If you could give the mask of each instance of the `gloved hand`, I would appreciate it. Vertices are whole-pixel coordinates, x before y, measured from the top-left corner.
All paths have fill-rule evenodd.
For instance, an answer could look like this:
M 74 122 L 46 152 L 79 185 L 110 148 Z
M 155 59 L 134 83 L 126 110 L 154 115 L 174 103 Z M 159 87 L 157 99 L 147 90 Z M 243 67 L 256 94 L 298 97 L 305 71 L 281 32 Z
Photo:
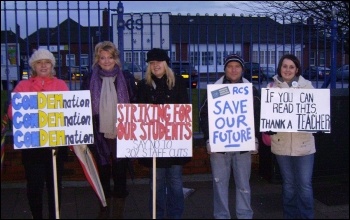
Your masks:
M 206 142 L 207 153 L 209 154 L 213 153 L 211 152 L 211 148 L 209 140 L 209 138 Z
M 268 132 L 264 132 L 269 135 L 274 135 L 278 133 L 276 132 L 270 131 L 266 131 Z

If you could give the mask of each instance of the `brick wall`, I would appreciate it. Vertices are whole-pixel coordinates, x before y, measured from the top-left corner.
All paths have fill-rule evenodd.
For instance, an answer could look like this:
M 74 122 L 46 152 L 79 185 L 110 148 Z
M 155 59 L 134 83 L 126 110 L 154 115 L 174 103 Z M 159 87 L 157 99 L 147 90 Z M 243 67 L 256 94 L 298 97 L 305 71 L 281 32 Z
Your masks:
M 2 171 L 1 176 L 1 181 L 22 181 L 25 179 L 23 166 L 21 162 L 21 154 L 20 150 L 13 150 L 12 137 L 7 137 L 5 144 L 5 154 L 4 158 Z M 211 171 L 209 156 L 206 151 L 206 149 L 203 142 L 195 139 L 194 144 L 193 155 L 192 159 L 189 163 L 184 166 L 183 173 L 184 175 L 193 174 L 201 174 L 210 173 Z M 73 180 L 75 181 L 86 180 L 85 176 L 77 158 L 73 152 L 69 151 L 67 160 L 65 163 L 64 180 Z M 132 159 L 134 167 L 135 174 L 135 178 L 141 178 L 148 177 L 148 169 L 138 163 L 136 159 Z M 252 155 L 252 168 L 257 169 L 259 161 L 258 155 Z

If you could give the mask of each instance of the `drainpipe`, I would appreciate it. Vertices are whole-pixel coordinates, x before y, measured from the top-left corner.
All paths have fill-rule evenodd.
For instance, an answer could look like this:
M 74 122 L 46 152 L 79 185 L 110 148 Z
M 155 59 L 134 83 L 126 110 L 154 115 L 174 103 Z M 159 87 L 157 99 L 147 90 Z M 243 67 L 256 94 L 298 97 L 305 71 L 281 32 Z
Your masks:
M 337 12 L 335 8 L 332 8 L 332 12 L 331 29 L 331 87 L 329 88 L 334 89 L 336 88 L 336 70 L 337 52 L 337 39 L 338 41 L 337 32 L 337 27 L 336 12 Z
M 124 63 L 124 44 L 123 33 L 125 26 L 124 22 L 123 17 L 124 10 L 123 5 L 121 1 L 119 1 L 117 9 L 118 17 L 117 21 L 118 37 L 118 46 L 117 44 L 120 54 L 120 59 L 121 63 Z

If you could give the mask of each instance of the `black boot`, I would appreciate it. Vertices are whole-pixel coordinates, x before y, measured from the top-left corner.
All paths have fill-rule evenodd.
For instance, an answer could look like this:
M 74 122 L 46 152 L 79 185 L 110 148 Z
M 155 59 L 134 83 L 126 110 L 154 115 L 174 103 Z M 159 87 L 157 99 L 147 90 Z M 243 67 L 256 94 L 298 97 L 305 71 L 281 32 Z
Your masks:
M 126 159 L 119 159 L 116 163 L 116 161 L 113 162 L 112 169 L 112 173 L 114 184 L 114 197 L 119 198 L 125 198 L 127 197 L 129 193 L 127 189 L 127 172 L 128 160 Z
M 109 208 L 108 206 L 104 207 L 101 206 L 100 209 L 99 213 L 96 219 L 109 219 Z
M 111 188 L 110 183 L 111 171 L 111 167 L 108 163 L 108 165 L 101 166 L 99 169 L 99 175 L 100 179 L 103 189 L 106 198 L 112 197 L 111 196 Z
M 125 198 L 118 198 L 114 197 L 111 199 L 110 214 L 110 218 L 113 219 L 123 219 L 123 217 L 125 206 Z

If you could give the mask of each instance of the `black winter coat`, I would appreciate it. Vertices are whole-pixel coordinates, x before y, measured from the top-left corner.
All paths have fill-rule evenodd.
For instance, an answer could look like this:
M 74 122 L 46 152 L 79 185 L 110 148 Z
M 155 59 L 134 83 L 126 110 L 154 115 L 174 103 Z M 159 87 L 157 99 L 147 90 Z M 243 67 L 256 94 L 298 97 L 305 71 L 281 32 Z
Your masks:
M 156 85 L 156 89 L 152 86 L 147 85 L 145 79 L 141 80 L 138 84 L 137 103 L 160 104 L 189 104 L 189 100 L 187 90 L 184 82 L 181 76 L 175 76 L 175 85 L 170 91 L 166 83 L 167 78 L 165 74 L 161 79 L 154 77 L 153 78 Z M 163 158 L 157 158 L 157 163 L 156 161 L 157 168 L 168 168 L 172 165 L 184 165 L 192 159 L 189 157 L 165 157 Z M 152 167 L 152 158 L 139 158 L 139 163 L 147 167 Z

